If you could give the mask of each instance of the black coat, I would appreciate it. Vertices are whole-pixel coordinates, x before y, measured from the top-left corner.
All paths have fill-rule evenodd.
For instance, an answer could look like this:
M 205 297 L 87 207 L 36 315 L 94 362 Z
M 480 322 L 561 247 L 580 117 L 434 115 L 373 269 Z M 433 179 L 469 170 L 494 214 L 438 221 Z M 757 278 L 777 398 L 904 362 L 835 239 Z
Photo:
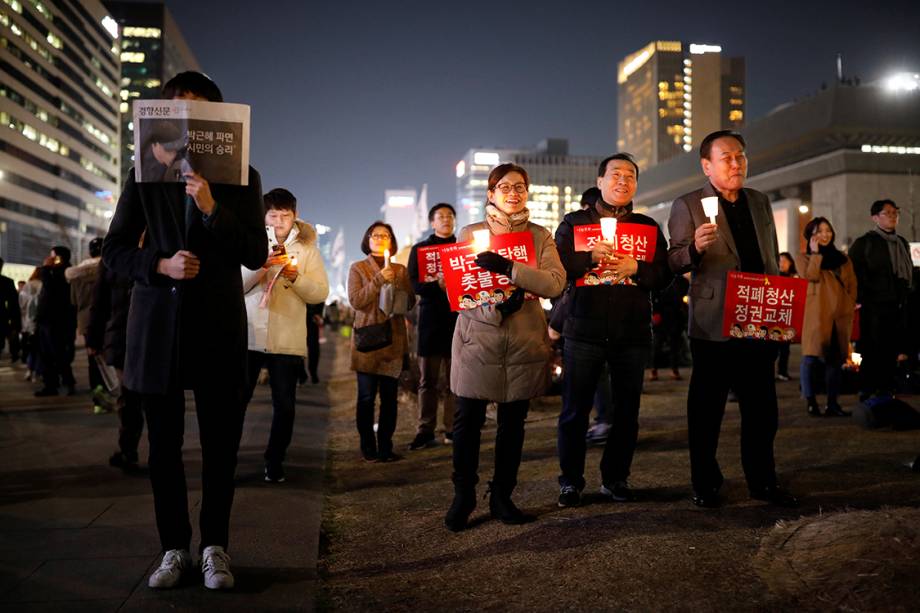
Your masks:
M 630 212 L 617 220 L 621 222 L 654 226 L 657 231 L 655 254 L 651 262 L 638 261 L 638 270 L 634 277 L 635 285 L 570 286 L 563 334 L 567 338 L 599 344 L 649 345 L 651 339 L 651 308 L 650 293 L 667 287 L 673 277 L 667 262 L 667 243 L 657 223 L 646 215 Z M 594 267 L 590 252 L 576 252 L 574 246 L 574 226 L 600 223 L 600 216 L 593 207 L 567 214 L 556 231 L 555 242 L 569 282 L 573 284 Z
M 18 292 L 12 279 L 5 276 L 0 276 L 0 334 L 5 335 L 11 330 L 21 330 L 21 316 L 18 298 Z
M 128 317 L 124 381 L 127 388 L 141 393 L 162 394 L 177 387 L 187 389 L 211 385 L 237 385 L 241 392 L 246 370 L 247 331 L 240 265 L 255 270 L 264 263 L 268 252 L 267 235 L 265 231 L 260 176 L 250 167 L 248 186 L 210 184 L 211 191 L 218 208 L 206 223 L 193 203 L 191 228 L 185 229 L 186 201 L 183 183 L 136 183 L 130 171 L 103 247 L 103 260 L 110 269 L 133 280 L 134 285 Z M 158 260 L 172 256 L 180 249 L 191 251 L 201 260 L 200 272 L 193 280 L 177 281 L 156 272 Z M 143 249 L 138 247 L 140 236 L 146 230 Z
M 42 287 L 38 297 L 38 304 L 36 312 L 36 323 L 40 326 L 49 328 L 72 341 L 76 333 L 76 307 L 71 303 L 70 294 L 70 286 L 65 277 L 66 266 L 59 265 L 55 266 L 43 266 L 39 268 Z
M 419 277 L 417 249 L 421 247 L 456 243 L 456 237 L 440 238 L 433 234 L 429 238 L 414 245 L 411 250 L 408 263 L 408 274 L 416 295 L 420 297 L 417 328 L 418 348 L 418 356 L 433 356 L 438 355 L 450 357 L 452 340 L 457 320 L 457 313 L 452 311 L 445 291 L 441 289 L 437 282 L 421 283 Z
M 126 348 L 126 334 L 128 313 L 133 282 L 128 278 L 119 274 L 105 266 L 104 262 L 100 262 L 95 285 L 93 289 L 93 301 L 90 310 L 90 318 L 86 338 L 87 346 L 103 354 L 107 364 L 120 369 L 124 368 Z

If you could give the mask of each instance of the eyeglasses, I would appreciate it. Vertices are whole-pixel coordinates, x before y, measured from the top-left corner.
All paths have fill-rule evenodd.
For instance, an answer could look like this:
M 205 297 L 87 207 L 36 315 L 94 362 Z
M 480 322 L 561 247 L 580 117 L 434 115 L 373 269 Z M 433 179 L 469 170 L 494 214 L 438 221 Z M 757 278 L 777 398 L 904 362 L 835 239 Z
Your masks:
M 376 240 L 381 241 L 386 240 L 390 240 L 390 235 L 388 234 L 375 233 L 370 235 L 370 238 Z
M 878 216 L 879 215 L 891 218 L 899 218 L 900 214 L 901 213 L 897 210 L 893 210 L 895 211 L 883 211 L 878 213 Z
M 513 191 L 518 194 L 523 194 L 527 192 L 527 185 L 524 183 L 517 183 L 512 185 L 507 183 L 496 185 L 495 189 L 506 195 L 511 193 Z

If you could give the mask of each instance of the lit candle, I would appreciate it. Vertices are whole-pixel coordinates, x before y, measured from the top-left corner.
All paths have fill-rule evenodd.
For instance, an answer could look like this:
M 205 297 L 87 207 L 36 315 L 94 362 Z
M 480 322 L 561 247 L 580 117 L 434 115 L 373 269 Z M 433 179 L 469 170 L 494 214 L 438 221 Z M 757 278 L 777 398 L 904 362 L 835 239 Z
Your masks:
M 390 263 L 390 252 L 388 248 L 384 250 L 384 268 L 389 267 Z
M 603 240 L 607 242 L 614 242 L 616 238 L 617 219 L 612 217 L 604 217 L 600 219 L 601 229 Z
M 711 197 L 705 197 L 701 199 L 702 204 L 705 216 L 709 218 L 711 224 L 716 224 L 716 217 L 718 213 L 718 197 L 713 196 Z
M 473 231 L 473 244 L 475 252 L 478 253 L 488 251 L 490 247 L 490 230 L 486 229 L 482 229 Z

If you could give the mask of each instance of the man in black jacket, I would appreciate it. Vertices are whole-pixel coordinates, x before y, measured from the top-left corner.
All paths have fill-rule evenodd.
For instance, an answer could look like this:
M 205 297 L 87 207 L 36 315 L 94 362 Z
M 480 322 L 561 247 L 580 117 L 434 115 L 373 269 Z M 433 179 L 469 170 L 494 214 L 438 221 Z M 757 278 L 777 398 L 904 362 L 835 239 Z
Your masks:
M 65 276 L 65 271 L 70 266 L 71 254 L 70 249 L 65 246 L 54 246 L 39 269 L 42 282 L 36 315 L 36 324 L 39 337 L 39 352 L 42 363 L 43 387 L 34 394 L 38 397 L 58 395 L 60 383 L 64 385 L 67 395 L 74 395 L 75 381 L 72 368 L 76 330 L 76 310 L 70 299 L 70 288 Z
M 418 394 L 419 416 L 416 436 L 409 446 L 410 450 L 418 450 L 432 445 L 435 441 L 439 387 L 438 383 L 442 364 L 445 372 L 445 382 L 450 380 L 451 345 L 458 314 L 451 311 L 445 288 L 443 275 L 437 274 L 419 278 L 418 248 L 454 243 L 455 211 L 450 204 L 440 203 L 429 209 L 428 218 L 434 233 L 427 239 L 412 246 L 408 264 L 408 273 L 416 294 L 420 297 L 417 329 L 420 378 Z M 454 404 L 452 393 L 447 389 L 444 403 L 443 424 L 446 443 L 452 440 Z
M 244 414 L 242 396 L 246 370 L 247 332 L 240 265 L 257 270 L 267 258 L 268 244 L 263 219 L 260 175 L 250 167 L 247 186 L 209 184 L 205 178 L 191 171 L 185 174 L 185 183 L 138 183 L 130 171 L 102 250 L 106 266 L 135 281 L 128 318 L 124 385 L 140 394 L 150 442 L 149 465 L 158 528 L 165 557 L 147 582 L 151 588 L 175 588 L 192 561 L 189 552 L 191 536 L 182 449 L 186 389 L 194 392 L 202 453 L 201 552 L 205 586 L 211 589 L 230 589 L 234 583 L 226 553 L 236 465 Z M 187 72 L 175 76 L 163 87 L 162 98 L 222 102 L 222 96 L 216 85 L 201 73 Z M 137 244 L 146 227 L 143 248 Z
M 2 352 L 4 344 L 8 339 L 11 362 L 16 362 L 19 357 L 20 346 L 19 337 L 21 329 L 21 316 L 17 289 L 12 279 L 0 274 L 0 352 Z M 4 260 L 0 257 L 0 272 L 2 272 Z
M 869 210 L 876 227 L 855 240 L 849 251 L 857 278 L 858 302 L 860 306 L 860 339 L 857 344 L 862 357 L 860 369 L 860 400 L 864 399 L 877 392 L 890 393 L 894 391 L 894 377 L 898 362 L 908 359 L 909 334 L 908 303 L 912 280 L 912 265 L 908 241 L 897 235 L 899 208 L 891 199 L 875 201 Z
M 651 311 L 650 293 L 665 288 L 672 278 L 667 261 L 667 244 L 658 224 L 647 216 L 633 212 L 632 200 L 637 189 L 638 167 L 628 154 L 618 153 L 603 160 L 599 166 L 597 181 L 602 196 L 594 206 L 566 215 L 556 232 L 555 241 L 569 281 L 573 284 L 590 272 L 600 268 L 614 271 L 612 284 L 571 286 L 567 317 L 563 329 L 565 339 L 564 358 L 563 407 L 559 420 L 558 443 L 561 469 L 559 507 L 578 506 L 585 483 L 584 474 L 586 445 L 585 436 L 598 379 L 605 363 L 609 369 L 614 402 L 608 420 L 612 427 L 601 460 L 601 493 L 612 500 L 629 502 L 634 496 L 627 483 L 638 435 L 638 414 L 645 367 L 649 359 Z M 592 251 L 575 251 L 574 235 L 576 226 L 601 223 L 601 218 L 616 218 L 619 223 L 653 226 L 656 237 L 654 254 L 649 261 L 639 261 L 614 249 L 612 242 L 598 241 Z

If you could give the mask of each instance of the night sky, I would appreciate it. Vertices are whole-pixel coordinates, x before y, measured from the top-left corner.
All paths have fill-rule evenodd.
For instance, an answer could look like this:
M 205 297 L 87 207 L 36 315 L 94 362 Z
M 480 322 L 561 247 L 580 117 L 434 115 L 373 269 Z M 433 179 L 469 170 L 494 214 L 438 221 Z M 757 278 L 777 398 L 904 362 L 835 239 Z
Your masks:
M 546 137 L 569 138 L 571 154 L 608 154 L 616 149 L 616 64 L 625 56 L 655 39 L 720 44 L 725 54 L 745 56 L 747 63 L 747 120 L 759 118 L 779 104 L 811 93 L 835 78 L 836 52 L 843 53 L 845 74 L 870 82 L 898 69 L 920 70 L 920 2 L 740 2 L 558 1 L 506 2 L 298 1 L 166 0 L 204 70 L 221 86 L 226 101 L 252 105 L 252 165 L 262 173 L 264 189 L 286 186 L 299 198 L 299 214 L 310 222 L 345 227 L 349 260 L 358 258 L 361 233 L 378 216 L 385 189 L 429 185 L 428 203 L 455 200 L 454 166 L 468 148 L 482 146 L 531 146 Z

